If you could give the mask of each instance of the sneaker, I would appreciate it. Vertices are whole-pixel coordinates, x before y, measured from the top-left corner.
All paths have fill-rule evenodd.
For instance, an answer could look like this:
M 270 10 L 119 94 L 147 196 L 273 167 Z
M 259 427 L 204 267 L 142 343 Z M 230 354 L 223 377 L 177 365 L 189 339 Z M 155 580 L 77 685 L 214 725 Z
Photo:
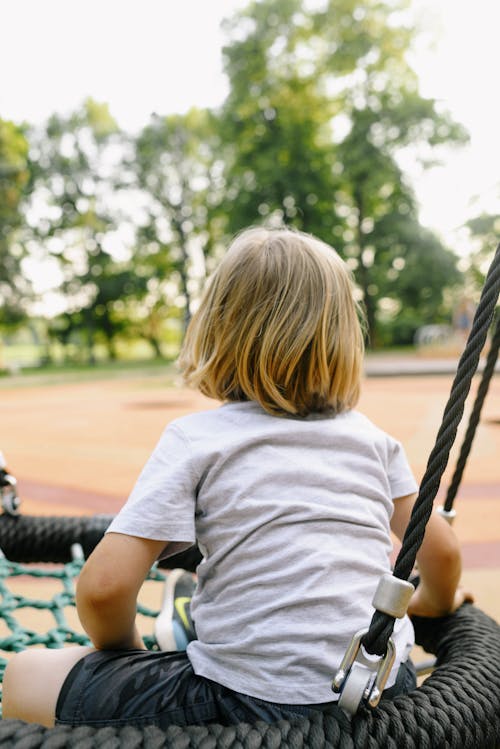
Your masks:
M 161 650 L 170 651 L 181 651 L 186 650 L 188 643 L 197 638 L 190 611 L 191 598 L 196 585 L 192 575 L 182 569 L 174 569 L 168 574 L 165 584 L 162 606 L 155 622 L 155 637 Z

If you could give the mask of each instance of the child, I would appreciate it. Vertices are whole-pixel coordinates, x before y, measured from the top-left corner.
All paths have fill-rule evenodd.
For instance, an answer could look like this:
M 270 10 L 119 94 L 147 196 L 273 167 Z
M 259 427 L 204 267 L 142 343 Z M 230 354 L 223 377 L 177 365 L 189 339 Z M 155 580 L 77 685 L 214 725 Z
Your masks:
M 10 661 L 4 683 L 4 715 L 42 723 L 159 725 L 274 720 L 337 710 L 331 683 L 353 633 L 369 624 L 373 611 L 371 601 L 380 576 L 390 570 L 391 529 L 402 539 L 417 488 L 400 445 L 354 409 L 359 393 L 364 341 L 349 271 L 334 250 L 313 237 L 295 231 L 254 228 L 237 237 L 216 272 L 189 327 L 179 362 L 188 382 L 222 403 L 220 407 L 176 420 L 168 426 L 138 480 L 130 498 L 84 566 L 77 589 L 78 614 L 96 649 L 27 650 Z M 191 609 L 198 636 L 183 653 L 147 652 L 135 626 L 136 596 L 153 562 L 198 542 L 203 555 Z M 454 611 L 465 599 L 459 588 L 460 555 L 453 532 L 440 516 L 432 515 L 418 559 L 421 582 L 409 611 L 432 617 Z M 413 642 L 412 622 L 406 617 L 397 621 L 394 637 L 398 657 L 387 684 L 386 699 L 414 688 L 416 679 L 408 658 Z

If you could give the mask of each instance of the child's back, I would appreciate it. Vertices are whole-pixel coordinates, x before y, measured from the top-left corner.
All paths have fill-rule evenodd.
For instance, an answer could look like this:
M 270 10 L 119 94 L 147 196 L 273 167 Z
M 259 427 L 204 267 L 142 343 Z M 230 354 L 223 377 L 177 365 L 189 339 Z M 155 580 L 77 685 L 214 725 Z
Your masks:
M 97 650 L 84 658 L 74 652 L 43 657 L 44 669 L 32 664 L 33 657 L 18 658 L 8 670 L 8 714 L 51 723 L 56 705 L 58 720 L 69 723 L 112 722 L 169 724 L 207 721 L 270 720 L 332 707 L 336 698 L 330 686 L 352 634 L 370 622 L 372 597 L 381 575 L 390 570 L 391 528 L 402 538 L 417 488 L 400 445 L 355 411 L 362 369 L 363 339 L 353 285 L 345 265 L 332 249 L 310 236 L 286 230 L 253 229 L 237 238 L 218 268 L 188 329 L 180 361 L 187 381 L 225 404 L 217 409 L 181 419 L 168 426 L 126 504 L 83 569 L 78 588 L 78 613 Z M 136 596 L 153 560 L 197 542 L 203 554 L 191 610 L 199 640 L 189 644 L 187 654 L 145 653 L 135 625 Z M 456 593 L 461 563 L 452 532 L 440 517 L 432 517 L 418 559 L 422 583 L 411 604 L 418 614 L 433 615 L 449 612 L 462 600 Z M 407 680 L 405 663 L 414 638 L 411 625 L 406 616 L 399 621 L 395 633 L 397 656 L 387 686 L 405 692 L 415 684 L 413 673 Z M 21 686 L 28 673 L 32 687 L 31 701 L 26 704 Z M 44 675 L 49 657 L 52 689 L 49 698 Z M 106 698 L 113 681 L 113 701 Z
M 233 689 L 264 699 L 278 692 L 285 703 L 326 702 L 332 699 L 331 680 L 352 633 L 367 625 L 373 612 L 371 601 L 380 576 L 390 570 L 390 522 L 394 498 L 412 493 L 416 487 L 400 445 L 353 410 L 336 416 L 316 414 L 299 418 L 270 416 L 256 402 L 240 402 L 182 418 L 168 427 L 132 495 L 129 507 L 114 523 L 111 530 L 122 533 L 132 526 L 139 536 L 144 532 L 160 538 L 173 533 L 177 541 L 198 542 L 205 558 L 198 568 L 198 587 L 191 608 L 199 639 L 189 645 L 188 654 L 196 672 Z M 399 622 L 395 636 L 398 656 L 388 687 L 394 682 L 399 665 L 407 658 L 413 642 L 412 626 L 407 618 Z M 159 465 L 166 478 L 155 492 L 151 491 Z M 182 506 L 168 498 L 185 496 Z

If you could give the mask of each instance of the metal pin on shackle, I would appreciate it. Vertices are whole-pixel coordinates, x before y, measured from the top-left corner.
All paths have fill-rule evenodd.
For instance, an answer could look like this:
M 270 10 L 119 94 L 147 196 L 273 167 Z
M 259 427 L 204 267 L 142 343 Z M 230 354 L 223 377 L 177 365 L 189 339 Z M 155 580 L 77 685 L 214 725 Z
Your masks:
M 355 714 L 361 702 L 365 701 L 372 707 L 376 707 L 380 699 L 395 660 L 395 648 L 393 640 L 389 639 L 386 654 L 377 660 L 371 660 L 363 653 L 361 641 L 368 629 L 364 629 L 356 633 L 352 639 L 332 683 L 332 691 L 340 693 L 339 706 L 351 714 Z M 387 573 L 380 578 L 372 603 L 375 609 L 395 618 L 402 618 L 406 613 L 410 599 L 415 589 L 410 582 L 395 577 L 391 574 Z

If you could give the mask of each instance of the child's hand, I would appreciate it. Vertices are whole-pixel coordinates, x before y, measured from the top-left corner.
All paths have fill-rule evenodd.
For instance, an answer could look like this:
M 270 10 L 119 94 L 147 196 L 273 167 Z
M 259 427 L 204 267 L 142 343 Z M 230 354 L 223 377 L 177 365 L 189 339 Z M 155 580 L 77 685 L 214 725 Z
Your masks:
M 425 589 L 422 583 L 416 590 L 410 601 L 407 612 L 409 616 L 434 617 L 440 617 L 448 615 L 454 612 L 464 603 L 474 603 L 474 596 L 469 592 L 460 587 L 456 589 L 453 602 L 450 606 L 443 606 L 433 601 Z

